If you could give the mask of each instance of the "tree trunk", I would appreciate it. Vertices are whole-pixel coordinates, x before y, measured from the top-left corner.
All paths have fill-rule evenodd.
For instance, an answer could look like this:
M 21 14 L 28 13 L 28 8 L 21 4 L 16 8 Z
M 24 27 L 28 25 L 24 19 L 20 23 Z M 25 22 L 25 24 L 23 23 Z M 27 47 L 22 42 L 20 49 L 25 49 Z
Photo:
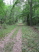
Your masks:
M 32 23 L 32 0 L 31 0 L 30 5 L 30 26 L 34 25 Z

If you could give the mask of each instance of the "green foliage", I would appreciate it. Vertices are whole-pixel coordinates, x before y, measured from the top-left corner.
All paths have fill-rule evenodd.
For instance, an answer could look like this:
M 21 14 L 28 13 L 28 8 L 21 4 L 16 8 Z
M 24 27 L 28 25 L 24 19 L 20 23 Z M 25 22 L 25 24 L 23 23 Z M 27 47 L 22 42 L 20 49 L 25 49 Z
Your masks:
M 13 25 L 8 26 L 10 25 L 8 25 L 6 29 L 4 29 L 5 27 L 0 29 L 0 39 L 6 36 L 8 36 L 6 35 L 12 31 L 10 30 L 12 30 L 17 26 Z M 5 25 L 4 23 L 3 25 Z
M 28 0 L 24 2 L 24 0 L 15 0 L 13 5 L 4 5 L 6 4 L 2 1 L 4 0 L 0 0 L 0 24 L 6 23 L 7 24 L 14 24 L 20 19 L 24 20 L 23 21 L 23 22 L 27 22 L 28 25 L 30 25 L 30 18 L 31 20 L 30 15 L 30 2 L 29 4 Z M 39 0 L 33 0 L 32 3 L 32 21 L 33 25 L 37 25 L 35 24 L 39 23 Z M 21 6 L 22 5 L 24 6 Z M 21 9 L 22 8 L 24 9 Z
M 38 23 L 39 23 L 39 0 L 33 0 L 32 3 L 32 24 L 35 25 Z M 26 4 L 22 7 L 24 7 L 22 13 L 23 20 L 25 23 L 26 21 L 29 26 L 30 24 L 30 18 L 31 20 L 30 15 L 30 2 L 29 1 L 24 3 Z
M 38 7 L 35 12 L 35 14 L 38 18 L 39 16 L 39 7 Z
M 39 43 L 39 34 L 32 29 L 28 26 L 24 27 L 26 26 L 22 27 L 22 34 L 23 32 L 22 37 L 22 43 L 23 41 L 22 45 L 23 47 L 22 48 L 22 52 L 39 52 L 39 45 L 38 47 Z

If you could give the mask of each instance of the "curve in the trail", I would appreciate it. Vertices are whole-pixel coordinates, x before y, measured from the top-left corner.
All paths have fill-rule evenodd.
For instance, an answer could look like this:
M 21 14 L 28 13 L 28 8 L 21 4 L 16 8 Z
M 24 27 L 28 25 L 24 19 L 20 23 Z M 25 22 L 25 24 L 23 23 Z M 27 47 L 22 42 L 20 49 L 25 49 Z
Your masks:
M 14 44 L 12 52 L 22 52 L 22 33 L 20 28 L 15 38 L 14 43 L 16 44 Z

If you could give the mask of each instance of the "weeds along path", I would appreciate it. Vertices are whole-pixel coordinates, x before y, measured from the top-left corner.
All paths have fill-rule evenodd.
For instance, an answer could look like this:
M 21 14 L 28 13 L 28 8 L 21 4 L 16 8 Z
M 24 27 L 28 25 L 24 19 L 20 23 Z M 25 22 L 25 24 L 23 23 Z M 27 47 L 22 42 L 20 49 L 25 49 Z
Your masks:
M 22 52 L 39 52 L 39 34 L 36 32 L 34 32 L 36 31 L 31 28 L 33 27 L 27 26 L 23 26 L 22 29 Z
M 34 26 L 30 28 L 34 29 L 33 30 L 39 34 L 39 31 L 37 27 L 35 26 Z
M 15 38 L 14 39 L 14 45 L 12 51 L 13 52 L 22 52 L 22 33 L 20 28 Z
M 10 32 L 7 37 L 5 37 L 3 41 L 0 41 L 0 52 L 3 52 L 4 46 L 6 44 L 9 42 L 10 38 L 14 32 L 15 32 L 17 28 L 16 28 Z

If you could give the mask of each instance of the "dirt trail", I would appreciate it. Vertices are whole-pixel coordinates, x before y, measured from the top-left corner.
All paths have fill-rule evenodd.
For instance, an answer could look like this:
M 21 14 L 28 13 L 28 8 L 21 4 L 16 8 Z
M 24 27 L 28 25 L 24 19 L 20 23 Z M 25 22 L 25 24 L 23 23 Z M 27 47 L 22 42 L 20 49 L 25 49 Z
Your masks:
M 15 38 L 14 39 L 14 43 L 16 44 L 14 44 L 12 52 L 22 52 L 22 33 L 20 28 L 19 30 Z
M 10 38 L 14 32 L 15 32 L 16 28 L 15 29 L 10 32 L 12 33 L 9 33 L 7 37 L 5 37 L 3 41 L 0 41 L 0 52 L 3 52 L 4 46 L 6 44 L 9 42 Z

